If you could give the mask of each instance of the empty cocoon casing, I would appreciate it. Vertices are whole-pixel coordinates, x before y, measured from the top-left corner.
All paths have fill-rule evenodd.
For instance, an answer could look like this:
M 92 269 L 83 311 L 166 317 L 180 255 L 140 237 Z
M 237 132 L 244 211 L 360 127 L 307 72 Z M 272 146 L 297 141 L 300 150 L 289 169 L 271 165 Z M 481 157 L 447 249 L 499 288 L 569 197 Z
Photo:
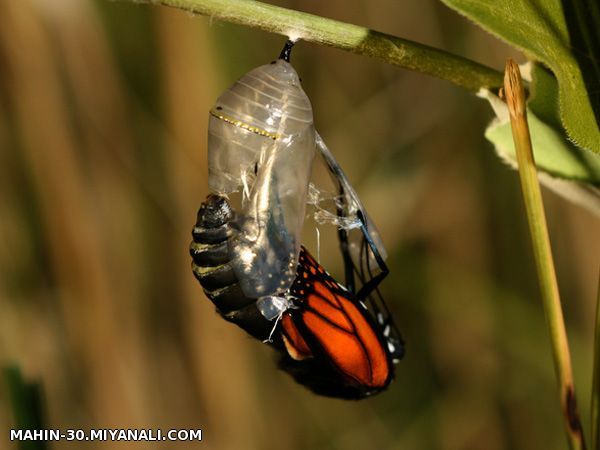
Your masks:
M 270 64 L 259 67 L 247 73 L 220 96 L 210 114 L 209 129 L 209 186 L 212 192 L 223 195 L 245 189 L 245 199 L 235 234 L 229 242 L 232 265 L 245 295 L 256 298 L 284 291 L 289 288 L 295 276 L 312 162 L 315 154 L 315 135 L 311 103 L 301 87 L 298 75 L 289 63 L 280 59 Z

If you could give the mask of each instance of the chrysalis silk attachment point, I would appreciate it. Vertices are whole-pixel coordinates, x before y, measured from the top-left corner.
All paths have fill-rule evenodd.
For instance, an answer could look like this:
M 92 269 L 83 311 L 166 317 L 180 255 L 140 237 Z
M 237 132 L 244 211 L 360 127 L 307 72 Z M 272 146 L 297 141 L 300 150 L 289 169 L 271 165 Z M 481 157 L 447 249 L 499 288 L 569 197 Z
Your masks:
M 287 290 L 294 280 L 300 247 L 300 237 L 305 211 L 309 179 L 315 151 L 315 134 L 311 103 L 301 87 L 299 78 L 293 67 L 285 60 L 278 60 L 257 68 L 247 73 L 220 96 L 209 117 L 209 186 L 212 192 L 223 195 L 239 191 L 244 180 L 250 192 L 243 205 L 236 233 L 229 241 L 231 264 L 246 297 L 255 298 L 276 294 Z

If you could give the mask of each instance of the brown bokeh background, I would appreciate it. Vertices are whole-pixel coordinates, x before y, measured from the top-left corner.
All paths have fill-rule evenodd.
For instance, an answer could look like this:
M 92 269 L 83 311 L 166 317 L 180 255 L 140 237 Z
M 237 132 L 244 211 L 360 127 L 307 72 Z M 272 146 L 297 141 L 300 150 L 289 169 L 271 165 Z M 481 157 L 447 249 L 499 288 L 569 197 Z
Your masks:
M 187 249 L 197 208 L 207 193 L 207 114 L 218 94 L 245 72 L 276 57 L 285 39 L 168 8 L 97 0 L 19 0 L 0 3 L 0 366 L 18 366 L 27 380 L 41 383 L 46 428 L 203 428 L 204 442 L 167 444 L 110 442 L 81 444 L 81 448 L 332 449 L 534 449 L 565 448 L 550 351 L 516 174 L 499 162 L 481 132 L 492 117 L 487 104 L 451 84 L 333 49 L 301 42 L 292 58 L 314 107 L 316 126 L 352 180 L 384 238 L 392 272 L 382 288 L 407 342 L 407 353 L 388 392 L 369 400 L 350 402 L 316 397 L 275 369 L 271 350 L 219 318 L 191 274 Z M 588 426 L 594 308 L 600 243 L 599 222 L 590 214 L 545 191 L 548 214 L 584 425 Z M 366 26 L 439 47 L 501 69 L 509 56 L 524 60 L 520 55 L 434 0 L 279 1 L 275 4 Z M 1 449 L 13 422 L 6 389 L 0 389 Z M 340 259 L 331 240 L 321 243 L 321 260 L 332 272 L 340 274 Z M 308 225 L 307 244 L 314 246 L 314 225 Z M 60 442 L 49 445 L 53 449 L 80 447 Z

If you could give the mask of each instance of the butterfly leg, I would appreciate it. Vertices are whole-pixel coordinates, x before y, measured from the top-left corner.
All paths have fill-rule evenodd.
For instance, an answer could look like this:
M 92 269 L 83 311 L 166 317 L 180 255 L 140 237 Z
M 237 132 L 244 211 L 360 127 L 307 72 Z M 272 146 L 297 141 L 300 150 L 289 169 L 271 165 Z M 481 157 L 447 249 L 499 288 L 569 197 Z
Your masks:
M 356 289 L 354 276 L 354 272 L 355 268 L 350 252 L 350 248 L 348 238 L 348 234 L 346 230 L 342 228 L 338 228 L 338 238 L 340 245 L 340 249 L 343 257 L 345 278 L 345 285 L 348 290 L 354 294 L 356 294 Z M 338 206 L 337 210 L 339 215 L 343 214 L 342 208 Z
M 364 284 L 359 291 L 356 298 L 362 299 L 367 298 L 372 292 L 376 290 L 378 286 L 389 273 L 389 269 L 373 240 L 367 228 L 367 223 L 361 210 L 357 211 L 357 216 L 360 221 L 363 237 L 372 253 L 379 267 L 380 273 L 379 273 Z M 370 258 L 368 254 L 365 258 L 368 272 L 370 272 L 369 262 Z

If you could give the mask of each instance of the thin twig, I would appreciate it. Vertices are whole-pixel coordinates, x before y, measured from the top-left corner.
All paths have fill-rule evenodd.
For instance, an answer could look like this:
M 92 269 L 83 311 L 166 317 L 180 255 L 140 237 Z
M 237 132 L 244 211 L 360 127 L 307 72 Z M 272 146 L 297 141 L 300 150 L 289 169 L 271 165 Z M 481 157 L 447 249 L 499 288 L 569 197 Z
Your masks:
M 216 19 L 287 36 L 293 39 L 300 39 L 380 59 L 387 63 L 426 74 L 449 81 L 470 91 L 477 92 L 481 87 L 496 88 L 502 86 L 502 74 L 498 71 L 468 59 L 428 46 L 363 27 L 251 0 L 131 0 L 139 3 L 160 4 L 177 8 Z
M 565 421 L 568 441 L 571 449 L 585 449 L 585 441 L 577 407 L 573 381 L 570 354 L 551 249 L 543 203 L 534 160 L 528 124 L 524 89 L 518 65 L 513 60 L 508 60 L 506 65 L 504 86 L 511 122 L 513 138 L 516 150 L 521 185 L 529 226 L 545 314 L 551 337 L 551 342 L 556 373 L 560 391 L 560 400 Z

